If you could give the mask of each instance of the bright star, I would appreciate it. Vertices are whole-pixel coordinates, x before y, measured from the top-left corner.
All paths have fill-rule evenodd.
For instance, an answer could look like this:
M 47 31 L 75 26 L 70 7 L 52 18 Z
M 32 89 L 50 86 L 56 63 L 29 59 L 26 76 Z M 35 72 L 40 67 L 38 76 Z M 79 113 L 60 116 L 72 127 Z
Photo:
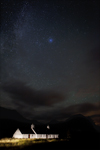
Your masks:
M 53 41 L 52 37 L 51 39 L 50 37 L 49 42 L 52 43 Z

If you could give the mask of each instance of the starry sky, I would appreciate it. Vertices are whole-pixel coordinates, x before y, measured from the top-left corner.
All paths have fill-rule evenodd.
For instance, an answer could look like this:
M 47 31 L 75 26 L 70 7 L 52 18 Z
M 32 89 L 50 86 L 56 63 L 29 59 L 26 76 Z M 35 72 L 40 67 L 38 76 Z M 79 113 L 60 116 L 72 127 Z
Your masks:
M 98 0 L 28 0 L 1 0 L 1 13 L 0 50 L 0 106 L 17 110 L 21 114 L 28 119 L 36 119 L 40 121 L 46 121 L 56 119 L 60 121 L 65 119 L 75 114 L 82 114 L 86 116 L 91 116 L 94 120 L 96 124 L 100 124 L 98 117 L 100 117 L 100 47 L 100 14 L 99 10 L 100 6 Z

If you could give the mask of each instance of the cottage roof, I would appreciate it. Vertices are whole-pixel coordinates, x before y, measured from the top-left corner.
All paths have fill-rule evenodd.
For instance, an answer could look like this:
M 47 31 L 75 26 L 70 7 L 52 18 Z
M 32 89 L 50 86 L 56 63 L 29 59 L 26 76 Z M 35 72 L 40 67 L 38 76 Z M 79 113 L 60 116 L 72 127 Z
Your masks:
M 35 126 L 33 127 L 35 128 L 33 128 L 37 134 L 58 134 L 54 132 L 57 132 L 53 129 L 51 128 L 53 127 L 49 127 L 49 129 L 46 125 L 42 126 L 37 126 L 39 125 Z M 20 126 L 19 129 L 22 134 L 36 134 L 32 131 L 31 126 L 32 125 L 27 125 L 23 126 Z
M 31 128 L 21 128 L 23 127 L 19 128 L 19 129 L 22 134 L 34 134 L 34 133 Z

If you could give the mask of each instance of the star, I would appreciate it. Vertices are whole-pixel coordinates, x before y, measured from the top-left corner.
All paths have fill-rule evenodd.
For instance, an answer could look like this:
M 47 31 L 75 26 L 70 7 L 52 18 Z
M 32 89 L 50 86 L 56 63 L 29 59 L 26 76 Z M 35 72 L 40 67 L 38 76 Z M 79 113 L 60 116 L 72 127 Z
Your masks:
M 49 43 L 52 43 L 53 41 L 53 39 L 51 37 L 49 40 Z

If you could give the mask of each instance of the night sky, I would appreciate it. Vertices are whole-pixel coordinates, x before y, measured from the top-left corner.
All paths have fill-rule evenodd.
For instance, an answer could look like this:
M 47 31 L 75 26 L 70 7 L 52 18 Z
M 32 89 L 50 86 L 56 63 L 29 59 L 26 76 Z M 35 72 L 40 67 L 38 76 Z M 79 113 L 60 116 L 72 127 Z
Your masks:
M 0 106 L 17 110 L 21 114 L 28 119 L 36 119 L 40 121 L 48 121 L 53 119 L 62 120 L 66 119 L 72 115 L 78 114 L 82 114 L 86 116 L 91 116 L 96 124 L 100 124 L 98 117 L 100 117 L 100 27 L 100 9 L 99 0 L 37 0 L 1 0 L 1 19 L 0 42 L 1 46 L 0 51 Z

